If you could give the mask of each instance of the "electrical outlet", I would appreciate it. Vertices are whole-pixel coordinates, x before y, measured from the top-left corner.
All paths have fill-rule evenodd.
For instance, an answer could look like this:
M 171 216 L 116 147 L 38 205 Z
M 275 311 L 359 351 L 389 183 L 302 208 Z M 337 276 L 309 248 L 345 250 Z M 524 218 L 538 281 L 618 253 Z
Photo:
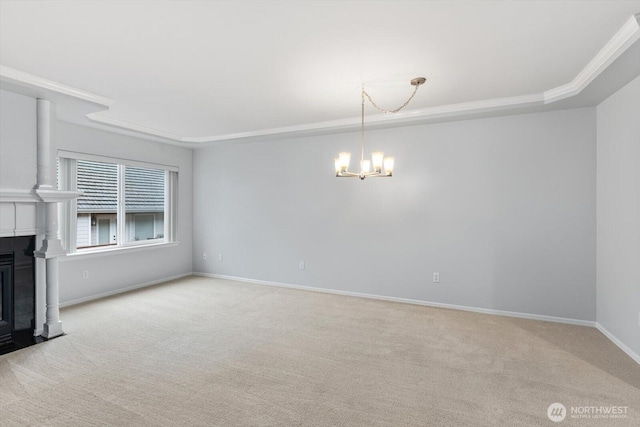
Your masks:
M 304 270 L 305 268 L 305 263 L 304 261 L 300 261 L 299 264 L 299 268 L 300 270 Z
M 218 254 L 218 260 L 219 262 L 223 262 L 223 254 Z
M 82 275 L 83 279 L 88 279 L 89 277 L 89 272 L 85 270 L 86 271 L 83 271 Z
M 436 283 L 440 283 L 440 276 L 438 272 L 434 272 L 433 275 L 433 282 Z
M 205 252 L 203 252 L 202 257 L 203 260 L 206 260 L 207 258 L 207 253 Z

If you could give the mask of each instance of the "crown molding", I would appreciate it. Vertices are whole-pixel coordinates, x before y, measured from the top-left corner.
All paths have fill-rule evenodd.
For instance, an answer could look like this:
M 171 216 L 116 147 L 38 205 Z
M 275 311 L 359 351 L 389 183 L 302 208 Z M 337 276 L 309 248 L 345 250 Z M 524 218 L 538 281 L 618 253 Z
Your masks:
M 149 127 L 135 124 L 130 122 L 105 116 L 97 113 L 91 113 L 86 116 L 90 121 L 102 124 L 103 125 L 114 127 L 140 134 L 147 135 L 170 141 L 179 142 L 189 142 L 183 137 L 172 133 Z
M 578 94 L 634 43 L 640 39 L 640 13 L 630 17 L 621 28 L 575 78 L 570 83 L 548 90 L 544 92 L 545 103 L 555 102 Z
M 393 114 L 376 114 L 367 116 L 367 126 L 380 128 L 398 124 L 418 124 L 448 118 L 452 119 L 456 117 L 501 111 L 514 108 L 522 108 L 537 105 L 542 105 L 544 101 L 542 94 L 529 95 L 486 100 L 440 106 L 423 109 L 409 110 Z M 361 125 L 361 117 L 354 117 L 347 119 L 343 119 L 286 127 L 208 137 L 200 138 L 183 138 L 182 142 L 199 143 L 199 144 L 271 136 L 280 136 L 288 134 L 302 135 L 323 132 L 334 132 L 354 130 L 359 129 Z
M 226 141 L 243 140 L 261 137 L 270 137 L 286 135 L 304 135 L 325 132 L 335 132 L 359 129 L 361 122 L 361 117 L 356 117 L 284 127 L 273 128 L 215 136 L 195 137 L 184 137 L 149 127 L 137 125 L 117 119 L 112 118 L 96 113 L 87 115 L 88 119 L 94 122 L 174 142 L 196 145 Z M 500 111 L 507 109 L 527 107 L 544 104 L 544 98 L 542 94 L 519 96 L 486 100 L 405 111 L 391 115 L 387 114 L 376 114 L 367 116 L 367 124 L 382 127 L 389 123 L 397 124 L 427 122 L 433 120 Z
M 582 70 L 576 76 L 571 82 L 539 93 L 519 96 L 493 99 L 404 111 L 393 115 L 383 114 L 376 114 L 367 117 L 367 125 L 379 128 L 388 127 L 400 124 L 419 124 L 470 117 L 547 105 L 578 95 L 632 45 L 640 39 L 640 13 L 630 17 L 620 29 Z M 98 112 L 106 110 L 115 102 L 110 99 L 0 65 L 0 79 L 1 87 L 10 89 L 17 85 L 28 91 L 37 93 L 44 91 L 46 95 L 63 96 L 91 103 L 97 107 L 93 111 L 87 112 L 86 117 L 90 122 L 130 134 L 177 145 L 195 147 L 218 142 L 247 140 L 259 138 L 272 138 L 278 136 L 301 136 L 313 134 L 324 134 L 358 129 L 360 125 L 360 117 L 358 117 L 228 134 L 205 136 L 183 136 L 158 129 L 107 116 Z
M 62 96 L 91 103 L 101 107 L 102 110 L 107 109 L 115 102 L 111 99 L 79 89 L 21 71 L 4 65 L 0 65 L 0 80 L 2 89 L 6 87 L 10 90 L 16 86 L 23 88 L 19 92 L 39 98 L 55 98 Z

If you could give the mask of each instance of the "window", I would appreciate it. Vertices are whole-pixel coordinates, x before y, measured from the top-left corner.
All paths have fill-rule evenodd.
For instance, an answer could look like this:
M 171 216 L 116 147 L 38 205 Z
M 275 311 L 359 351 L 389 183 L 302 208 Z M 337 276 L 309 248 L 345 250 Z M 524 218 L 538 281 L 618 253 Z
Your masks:
M 165 180 L 165 170 L 125 166 L 125 234 L 127 242 L 160 239 L 164 238 Z
M 83 160 L 76 160 L 77 178 L 75 187 L 85 193 L 77 199 L 76 250 L 98 246 L 106 246 L 117 245 L 118 175 L 118 164 Z
M 62 189 L 83 191 L 82 195 L 64 206 L 61 218 L 61 234 L 69 251 L 78 253 L 109 248 L 117 248 L 175 241 L 175 207 L 177 183 L 177 168 L 169 166 L 150 164 L 60 151 L 59 156 L 59 184 Z

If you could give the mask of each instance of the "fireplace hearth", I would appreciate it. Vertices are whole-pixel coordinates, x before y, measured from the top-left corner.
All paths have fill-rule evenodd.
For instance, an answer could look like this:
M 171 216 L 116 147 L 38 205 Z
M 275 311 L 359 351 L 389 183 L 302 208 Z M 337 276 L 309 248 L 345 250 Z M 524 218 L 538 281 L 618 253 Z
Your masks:
M 35 326 L 35 273 L 34 269 L 35 261 L 33 254 L 35 247 L 35 236 L 23 236 L 0 238 L 0 355 L 35 344 L 34 332 Z

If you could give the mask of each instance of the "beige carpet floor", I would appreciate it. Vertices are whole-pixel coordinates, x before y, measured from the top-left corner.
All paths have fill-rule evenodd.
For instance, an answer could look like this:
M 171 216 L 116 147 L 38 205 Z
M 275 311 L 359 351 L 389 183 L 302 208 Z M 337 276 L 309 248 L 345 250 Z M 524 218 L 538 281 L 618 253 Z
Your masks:
M 66 336 L 0 357 L 0 426 L 12 426 L 474 426 L 566 425 L 581 426 L 640 426 L 640 367 L 595 329 L 591 328 L 271 287 L 198 277 L 190 277 L 61 310 Z M 555 401 L 570 406 L 627 406 L 627 419 L 570 419 L 554 424 L 547 417 L 547 407 Z

